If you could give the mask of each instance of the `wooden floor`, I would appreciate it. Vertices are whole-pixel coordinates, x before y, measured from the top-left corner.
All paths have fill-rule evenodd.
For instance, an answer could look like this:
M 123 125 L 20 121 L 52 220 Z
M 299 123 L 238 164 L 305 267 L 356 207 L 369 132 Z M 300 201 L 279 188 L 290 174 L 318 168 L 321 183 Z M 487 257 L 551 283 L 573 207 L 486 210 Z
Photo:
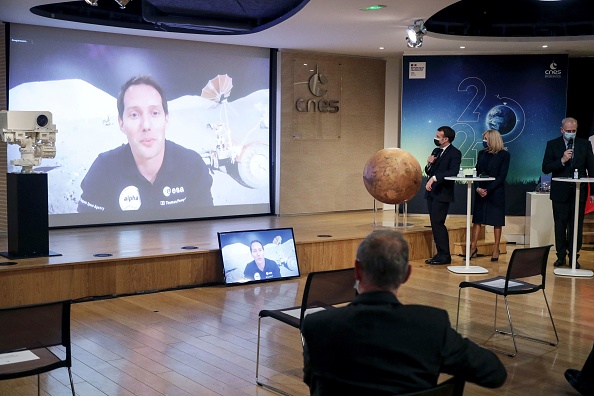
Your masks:
M 274 395 L 255 384 L 255 372 L 258 312 L 262 309 L 271 309 L 295 305 L 300 302 L 305 276 L 298 279 L 256 285 L 200 287 L 75 303 L 72 307 L 73 374 L 77 395 Z M 502 388 L 490 390 L 467 384 L 465 395 L 577 395 L 562 376 L 566 368 L 581 368 L 594 342 L 594 279 L 562 277 L 553 274 L 553 253 L 550 257 L 546 291 L 560 338 L 558 347 L 522 340 L 518 341 L 519 354 L 513 358 L 499 354 L 508 371 L 508 380 Z M 495 264 L 486 257 L 472 261 L 490 270 L 487 275 L 459 275 L 451 273 L 445 266 L 427 266 L 422 259 L 412 261 L 413 272 L 411 278 L 401 289 L 399 295 L 403 303 L 427 304 L 448 310 L 454 327 L 458 297 L 458 284 L 464 280 L 474 280 L 504 274 L 514 245 L 508 245 L 507 253 Z M 301 382 L 302 366 L 301 342 L 297 330 L 269 318 L 263 320 L 260 376 L 263 381 L 277 386 L 294 395 L 308 395 L 308 388 Z M 480 292 L 466 289 L 462 294 L 459 331 L 477 343 L 511 349 L 511 341 L 506 338 L 491 338 L 494 298 Z M 509 299 L 512 318 L 518 331 L 552 339 L 554 337 L 542 295 L 534 294 Z M 59 369 L 41 376 L 42 395 L 70 395 L 67 370 Z M 0 396 L 37 395 L 36 377 L 0 382 Z M 580 258 L 581 265 L 593 268 L 594 252 L 584 249 Z M 367 213 L 367 221 L 351 228 L 360 229 L 364 236 L 372 229 L 373 214 Z M 304 229 L 297 227 L 295 239 L 306 238 Z M 178 244 L 196 243 L 194 238 L 177 239 Z M 505 323 L 505 315 L 500 303 L 499 319 L 502 327 Z M 454 257 L 455 263 L 463 264 L 462 258 Z M 328 226 L 333 234 L 342 232 Z M 320 232 L 312 226 L 312 232 Z

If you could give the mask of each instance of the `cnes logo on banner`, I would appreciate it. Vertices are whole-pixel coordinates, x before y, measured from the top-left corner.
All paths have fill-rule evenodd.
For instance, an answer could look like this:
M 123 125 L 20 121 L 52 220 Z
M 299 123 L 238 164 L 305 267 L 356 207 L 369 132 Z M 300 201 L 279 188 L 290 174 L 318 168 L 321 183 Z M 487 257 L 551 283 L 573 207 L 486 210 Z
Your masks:
M 557 63 L 554 61 L 549 65 L 549 69 L 545 70 L 545 78 L 561 78 L 562 72 L 558 67 Z

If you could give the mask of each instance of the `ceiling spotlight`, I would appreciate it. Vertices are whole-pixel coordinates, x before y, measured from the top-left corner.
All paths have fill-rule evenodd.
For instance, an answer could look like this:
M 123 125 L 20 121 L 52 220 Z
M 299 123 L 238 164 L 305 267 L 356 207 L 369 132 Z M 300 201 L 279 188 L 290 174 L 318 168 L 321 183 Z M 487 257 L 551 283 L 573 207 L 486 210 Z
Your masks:
M 115 2 L 119 5 L 121 9 L 125 9 L 127 5 L 131 0 L 115 0 Z M 88 0 L 84 0 L 86 1 Z M 96 1 L 98 0 L 95 0 Z
M 98 4 L 98 0 L 84 0 L 87 4 L 93 6 L 97 6 Z
M 418 48 L 422 46 L 423 41 L 423 37 L 427 32 L 427 30 L 422 19 L 414 20 L 414 24 L 406 29 L 407 35 L 406 40 L 408 48 Z

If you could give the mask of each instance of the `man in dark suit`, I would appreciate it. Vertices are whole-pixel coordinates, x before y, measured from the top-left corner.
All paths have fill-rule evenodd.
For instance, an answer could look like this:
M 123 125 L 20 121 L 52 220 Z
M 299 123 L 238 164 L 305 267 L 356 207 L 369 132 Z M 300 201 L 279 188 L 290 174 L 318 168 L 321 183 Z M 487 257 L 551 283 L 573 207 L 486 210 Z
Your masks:
M 355 277 L 358 294 L 350 304 L 344 307 L 329 309 L 307 315 L 303 321 L 302 329 L 304 364 L 304 382 L 310 386 L 310 395 L 392 395 L 427 389 L 436 386 L 440 373 L 446 373 L 485 387 L 495 388 L 503 385 L 507 376 L 504 366 L 495 354 L 463 337 L 452 328 L 446 310 L 420 305 L 404 305 L 397 299 L 397 292 L 401 284 L 407 281 L 411 273 L 411 267 L 408 262 L 408 245 L 401 233 L 395 230 L 385 229 L 374 231 L 363 240 L 358 249 L 355 264 Z
M 434 142 L 438 148 L 434 149 L 428 159 L 425 171 L 429 178 L 426 184 L 425 196 L 437 253 L 433 258 L 426 260 L 426 264 L 433 264 L 438 265 L 451 263 L 451 257 L 449 243 L 449 237 L 445 222 L 449 209 L 450 203 L 454 201 L 454 188 L 455 182 L 451 180 L 445 180 L 445 177 L 457 176 L 461 161 L 461 152 L 451 144 L 454 140 L 455 136 L 455 132 L 450 126 L 441 126 L 437 131 Z
M 576 138 L 577 120 L 569 117 L 562 120 L 560 136 L 547 142 L 542 164 L 542 170 L 544 174 L 552 173 L 552 178 L 573 178 L 576 169 L 579 178 L 594 176 L 594 156 L 590 142 L 586 139 Z M 551 185 L 550 196 L 552 203 L 555 237 L 555 245 L 557 257 L 554 266 L 561 266 L 566 265 L 566 253 L 572 258 L 574 219 L 575 194 L 576 184 L 568 182 L 552 181 Z M 580 195 L 578 213 L 577 244 L 576 258 L 579 254 L 582 243 L 582 234 L 585 206 L 588 188 L 583 184 L 580 188 Z M 594 201 L 594 197 L 590 197 L 590 201 Z M 576 268 L 581 267 L 576 262 Z

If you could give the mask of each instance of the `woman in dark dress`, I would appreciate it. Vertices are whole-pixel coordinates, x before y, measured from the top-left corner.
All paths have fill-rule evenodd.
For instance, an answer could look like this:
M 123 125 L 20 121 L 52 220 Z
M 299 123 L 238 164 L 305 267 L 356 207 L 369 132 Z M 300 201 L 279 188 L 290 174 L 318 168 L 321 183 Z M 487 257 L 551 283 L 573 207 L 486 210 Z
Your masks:
M 484 149 L 479 152 L 476 167 L 477 175 L 492 177 L 496 180 L 479 182 L 475 183 L 475 192 L 473 214 L 473 224 L 470 249 L 472 257 L 476 257 L 478 252 L 477 241 L 482 225 L 490 225 L 494 227 L 494 249 L 492 254 L 491 261 L 498 261 L 499 255 L 499 245 L 502 232 L 502 228 L 505 224 L 505 182 L 508 172 L 510 159 L 510 155 L 505 148 L 500 133 L 496 130 L 488 130 L 483 133 L 483 145 Z

